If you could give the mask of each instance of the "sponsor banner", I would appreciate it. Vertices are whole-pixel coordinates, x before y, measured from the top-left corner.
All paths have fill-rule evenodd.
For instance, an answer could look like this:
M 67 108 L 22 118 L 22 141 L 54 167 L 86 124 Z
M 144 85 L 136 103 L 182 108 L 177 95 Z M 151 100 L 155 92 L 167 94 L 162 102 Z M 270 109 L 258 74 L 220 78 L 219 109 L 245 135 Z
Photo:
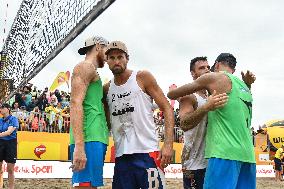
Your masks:
M 256 168 L 256 176 L 259 177 L 275 177 L 275 173 L 273 167 L 273 165 L 257 165 Z
M 72 178 L 72 170 L 68 168 L 71 166 L 71 162 L 49 161 L 44 161 L 22 160 L 17 160 L 15 167 L 15 177 L 18 178 Z M 182 178 L 182 173 L 181 164 L 170 164 L 165 170 L 165 178 Z M 275 177 L 274 171 L 272 165 L 257 165 L 257 172 L 256 177 Z M 104 173 L 103 178 L 113 178 L 114 168 L 114 163 L 105 163 L 104 169 Z M 4 161 L 3 166 L 4 174 L 4 178 L 7 178 L 8 174 L 7 173 L 7 166 Z
M 17 160 L 14 170 L 15 172 L 15 178 L 71 178 L 72 174 L 72 170 L 68 168 L 71 166 L 71 162 L 50 161 L 43 161 L 23 160 Z M 7 170 L 7 166 L 4 161 L 3 166 L 4 174 L 4 178 L 7 178 L 8 175 Z
M 17 160 L 14 170 L 15 172 L 15 178 L 71 178 L 72 176 L 72 171 L 69 167 L 71 166 L 71 162 L 51 161 L 43 161 L 23 160 Z M 104 167 L 104 173 L 103 177 L 106 178 L 113 178 L 114 163 L 106 163 Z M 7 178 L 8 175 L 7 170 L 7 165 L 4 161 L 2 168 L 4 172 L 4 178 Z
M 68 160 L 69 133 L 55 133 L 37 132 L 33 132 L 21 131 L 17 133 L 18 143 L 18 150 L 17 158 L 20 159 L 46 160 L 51 160 L 64 161 Z
M 181 164 L 171 164 L 164 169 L 166 179 L 167 178 L 183 178 L 182 168 Z
M 18 151 L 17 158 L 21 160 L 29 159 L 34 160 L 39 160 L 48 161 L 52 160 L 59 161 L 68 161 L 70 157 L 69 156 L 69 133 L 57 133 L 35 132 L 19 131 L 17 135 L 18 135 Z M 109 143 L 106 154 L 105 158 L 105 162 L 114 163 L 115 157 L 115 152 L 114 143 L 112 137 L 109 137 Z M 173 163 L 181 163 L 181 155 L 183 144 L 174 142 L 173 146 L 174 152 Z M 160 147 L 163 147 L 163 142 L 160 142 Z

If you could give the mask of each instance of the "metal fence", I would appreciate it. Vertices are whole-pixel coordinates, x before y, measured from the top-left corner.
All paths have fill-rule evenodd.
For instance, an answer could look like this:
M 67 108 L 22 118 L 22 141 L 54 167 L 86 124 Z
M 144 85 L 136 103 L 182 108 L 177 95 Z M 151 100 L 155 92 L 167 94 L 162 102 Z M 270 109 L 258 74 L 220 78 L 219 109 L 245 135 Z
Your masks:
M 52 113 L 36 112 L 18 111 L 16 112 L 12 112 L 12 116 L 13 115 L 18 118 L 19 122 L 19 131 L 44 132 L 57 133 L 69 133 L 70 125 L 70 118 L 69 114 L 60 114 Z
M 56 133 L 69 133 L 70 125 L 70 115 L 68 114 L 51 113 L 39 112 L 16 111 L 15 111 L 14 110 L 11 114 L 18 118 L 19 122 L 19 131 L 43 132 Z M 165 136 L 164 133 L 165 130 L 163 122 L 159 122 L 155 119 L 156 127 L 156 131 L 160 140 L 163 141 Z M 178 126 L 174 127 L 174 142 L 182 143 L 183 141 L 183 131 Z
M 179 127 L 174 127 L 174 142 L 183 143 L 183 134 L 184 134 L 183 130 Z M 164 136 L 165 138 L 164 134 L 165 132 L 164 125 L 156 125 L 156 129 L 158 136 L 161 141 L 164 141 Z

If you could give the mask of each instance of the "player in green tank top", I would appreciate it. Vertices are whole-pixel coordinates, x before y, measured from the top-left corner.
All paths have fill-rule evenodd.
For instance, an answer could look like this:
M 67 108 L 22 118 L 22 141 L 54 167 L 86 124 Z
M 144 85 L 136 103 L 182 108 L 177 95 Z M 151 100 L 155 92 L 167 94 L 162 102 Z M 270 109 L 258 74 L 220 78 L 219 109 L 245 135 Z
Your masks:
M 105 155 L 109 137 L 104 108 L 102 103 L 103 93 L 102 82 L 97 72 L 97 68 L 103 68 L 105 61 L 105 52 L 108 41 L 101 37 L 91 37 L 85 41 L 85 46 L 78 50 L 79 55 L 86 55 L 85 60 L 76 65 L 74 68 L 71 80 L 71 93 L 70 116 L 71 121 L 70 138 L 70 150 L 72 162 L 72 168 L 73 172 L 72 181 L 72 186 L 75 188 L 83 188 L 81 187 L 95 188 L 103 185 L 103 167 Z
M 204 89 L 208 90 L 211 94 L 216 92 L 217 94 L 226 93 L 229 97 L 226 105 L 222 108 L 208 112 L 208 126 L 207 131 L 205 156 L 209 159 L 205 179 L 204 188 L 208 188 L 212 189 L 217 188 L 238 188 L 256 188 L 256 171 L 254 151 L 251 134 L 250 133 L 251 122 L 252 100 L 251 92 L 244 82 L 232 75 L 235 71 L 236 61 L 235 57 L 231 54 L 227 53 L 222 53 L 217 58 L 214 65 L 215 72 L 203 75 L 190 84 L 185 85 L 169 92 L 168 96 L 171 100 Z M 248 84 L 252 84 L 255 79 L 254 75 L 248 72 L 247 75 L 251 75 L 246 82 Z

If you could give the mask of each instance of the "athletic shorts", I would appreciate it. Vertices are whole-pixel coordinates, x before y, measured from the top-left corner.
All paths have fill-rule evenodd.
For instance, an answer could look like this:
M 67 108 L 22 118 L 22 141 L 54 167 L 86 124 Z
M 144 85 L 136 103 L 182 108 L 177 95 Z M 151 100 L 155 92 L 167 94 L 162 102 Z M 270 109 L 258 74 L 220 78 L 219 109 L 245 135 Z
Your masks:
M 77 172 L 73 172 L 72 179 L 72 185 L 73 187 L 78 186 L 90 186 L 94 187 L 103 186 L 103 168 L 105 156 L 107 148 L 107 145 L 103 143 L 99 142 L 86 142 L 85 144 L 85 148 L 87 160 L 85 169 L 82 170 Z M 70 154 L 72 162 L 73 160 L 73 154 L 75 145 L 71 143 L 70 148 Z
M 280 159 L 276 158 L 274 158 L 275 168 L 275 170 L 280 171 L 282 171 L 282 164 Z
M 7 163 L 16 163 L 17 155 L 17 139 L 5 140 L 1 140 L 0 138 L 0 162 L 4 161 L 3 160 Z
M 216 158 L 210 158 L 208 162 L 208 166 L 206 170 L 205 176 L 204 189 L 255 189 L 256 187 L 256 164 L 243 162 L 232 160 L 228 160 Z
M 160 161 L 157 161 L 158 156 L 159 152 L 153 152 L 149 153 L 143 153 L 129 154 L 125 154 L 115 159 L 115 164 L 113 181 L 112 186 L 113 189 L 161 189 L 165 188 L 165 181 L 164 174 L 160 167 Z
M 203 189 L 204 180 L 205 176 L 206 169 L 199 169 L 197 170 L 186 170 L 183 174 L 183 183 L 184 189 Z

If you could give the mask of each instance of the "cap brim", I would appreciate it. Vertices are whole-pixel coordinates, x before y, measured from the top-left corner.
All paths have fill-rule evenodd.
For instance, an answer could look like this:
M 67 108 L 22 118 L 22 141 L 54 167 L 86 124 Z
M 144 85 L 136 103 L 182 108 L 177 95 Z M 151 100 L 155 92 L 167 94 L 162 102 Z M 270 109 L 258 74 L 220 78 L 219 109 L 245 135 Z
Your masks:
M 109 48 L 111 49 L 107 49 L 105 53 L 106 56 L 110 51 L 115 50 L 119 50 L 127 54 L 128 53 L 123 50 L 119 48 Z
M 82 47 L 84 48 L 80 48 L 78 51 L 79 54 L 81 55 L 85 55 L 87 50 L 87 47 Z

